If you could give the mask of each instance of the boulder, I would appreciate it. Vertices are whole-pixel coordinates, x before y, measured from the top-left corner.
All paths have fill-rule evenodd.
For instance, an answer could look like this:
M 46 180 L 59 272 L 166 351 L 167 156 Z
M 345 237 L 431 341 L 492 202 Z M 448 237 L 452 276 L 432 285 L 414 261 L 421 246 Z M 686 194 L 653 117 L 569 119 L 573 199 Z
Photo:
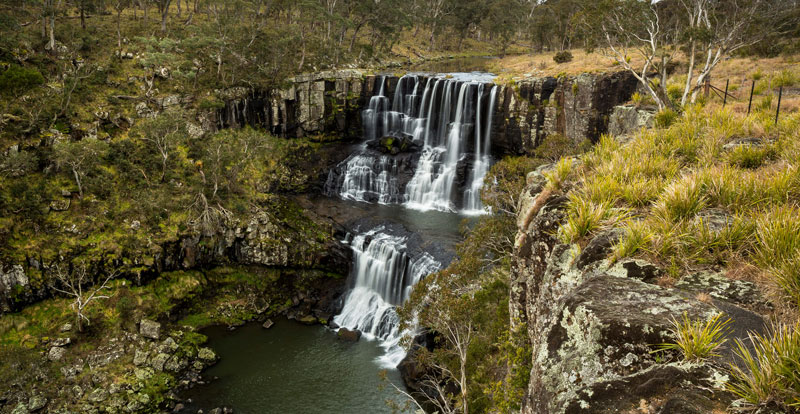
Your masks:
M 134 354 L 134 357 L 133 362 L 135 366 L 142 366 L 146 365 L 149 358 L 149 354 L 147 352 L 137 349 Z
M 50 203 L 49 207 L 51 211 L 65 211 L 69 209 L 71 201 L 70 199 L 56 199 L 58 200 L 54 200 Z
M 727 143 L 723 145 L 723 150 L 727 151 L 731 151 L 737 148 L 742 147 L 759 147 L 764 144 L 764 140 L 760 138 L 752 137 L 746 137 L 742 138 L 736 138 Z
M 178 349 L 178 345 L 172 337 L 168 337 L 158 346 L 159 352 L 170 354 L 174 352 Z
M 267 329 L 271 328 L 274 324 L 274 323 L 271 319 L 267 319 L 262 325 L 262 327 L 265 329 Z
M 337 338 L 349 342 L 356 342 L 362 337 L 362 332 L 358 330 L 351 330 L 347 328 L 340 328 L 337 334 Z
M 150 366 L 157 371 L 163 371 L 166 364 L 170 357 L 169 354 L 159 353 L 151 360 Z
M 99 403 L 104 401 L 108 398 L 109 394 L 108 391 L 103 388 L 96 388 L 89 394 L 88 399 L 88 400 L 92 402 Z
M 612 229 L 601 233 L 594 237 L 582 251 L 576 264 L 578 269 L 582 269 L 593 263 L 601 261 L 607 258 L 611 252 L 614 246 L 624 233 L 621 229 Z
M 51 341 L 50 345 L 52 346 L 59 347 L 65 347 L 70 344 L 71 344 L 71 338 L 67 337 L 68 338 L 57 338 L 52 341 Z
M 52 361 L 58 361 L 62 360 L 66 352 L 67 351 L 63 348 L 61 347 L 57 347 L 53 346 L 55 347 L 51 347 L 48 353 L 48 359 Z
M 297 319 L 297 321 L 306 325 L 313 325 L 318 323 L 318 319 L 315 316 L 311 315 L 305 315 Z
M 28 407 L 25 403 L 19 403 L 11 412 L 11 414 L 29 414 L 30 412 L 29 408 Z
M 198 353 L 198 357 L 199 359 L 207 362 L 212 362 L 214 361 L 218 358 L 212 349 L 205 347 L 199 349 Z
M 611 135 L 618 136 L 624 136 L 637 132 L 643 128 L 652 128 L 654 124 L 654 120 L 656 111 L 649 108 L 642 108 L 632 105 L 623 105 L 619 106 L 615 106 L 609 119 L 608 131 Z
M 158 340 L 160 335 L 161 324 L 157 322 L 146 319 L 141 319 L 139 326 L 139 332 L 143 337 L 151 339 Z
M 48 403 L 48 399 L 41 395 L 34 395 L 29 399 L 28 404 L 28 408 L 31 412 L 35 412 L 45 407 Z

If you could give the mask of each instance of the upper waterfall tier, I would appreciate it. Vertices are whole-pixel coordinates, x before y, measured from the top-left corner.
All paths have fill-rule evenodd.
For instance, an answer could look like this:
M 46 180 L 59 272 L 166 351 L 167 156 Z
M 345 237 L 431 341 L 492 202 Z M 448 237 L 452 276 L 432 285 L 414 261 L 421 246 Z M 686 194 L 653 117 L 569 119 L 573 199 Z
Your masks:
M 387 96 L 387 77 L 376 77 L 375 93 L 362 113 L 364 132 L 364 145 L 329 174 L 325 189 L 328 194 L 361 201 L 404 204 L 409 208 L 423 210 L 457 211 L 474 213 L 484 211 L 479 196 L 484 177 L 491 162 L 490 154 L 492 119 L 496 104 L 497 86 L 490 83 L 491 76 L 484 74 L 463 74 L 432 76 L 421 74 L 409 74 L 398 80 L 392 97 Z M 412 168 L 398 168 L 410 162 L 414 164 Z

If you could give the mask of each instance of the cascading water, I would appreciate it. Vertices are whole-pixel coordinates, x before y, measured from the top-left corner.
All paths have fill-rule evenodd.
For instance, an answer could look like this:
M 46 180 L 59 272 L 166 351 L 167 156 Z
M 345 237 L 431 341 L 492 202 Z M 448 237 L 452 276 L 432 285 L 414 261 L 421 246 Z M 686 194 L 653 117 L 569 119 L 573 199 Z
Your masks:
M 383 226 L 355 236 L 349 241 L 354 257 L 351 278 L 353 285 L 345 300 L 344 306 L 340 314 L 334 317 L 334 322 L 342 327 L 360 330 L 366 338 L 379 340 L 387 352 L 379 359 L 382 366 L 393 368 L 405 357 L 405 352 L 399 343 L 403 333 L 399 329 L 399 321 L 394 307 L 407 299 L 414 284 L 429 274 L 439 270 L 442 265 L 429 254 L 424 252 L 413 256 L 409 254 L 406 237 L 388 234 Z
M 330 173 L 326 185 L 326 193 L 348 199 L 386 204 L 402 204 L 411 209 L 422 210 L 458 211 L 468 214 L 478 214 L 484 212 L 479 196 L 483 181 L 490 164 L 491 128 L 498 86 L 490 84 L 492 76 L 484 74 L 451 74 L 444 76 L 410 74 L 399 78 L 391 103 L 385 94 L 387 81 L 385 77 L 378 78 L 377 93 L 363 112 L 365 143 L 358 151 Z

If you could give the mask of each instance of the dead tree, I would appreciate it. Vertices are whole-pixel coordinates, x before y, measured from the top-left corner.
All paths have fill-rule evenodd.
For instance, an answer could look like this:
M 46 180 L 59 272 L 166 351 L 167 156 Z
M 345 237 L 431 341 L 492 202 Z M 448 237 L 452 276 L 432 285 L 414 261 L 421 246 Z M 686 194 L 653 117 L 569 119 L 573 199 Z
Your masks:
M 83 321 L 90 325 L 90 319 L 85 315 L 85 311 L 90 304 L 95 301 L 101 299 L 107 299 L 112 296 L 100 294 L 103 291 L 109 289 L 108 283 L 118 275 L 117 271 L 113 271 L 104 278 L 101 283 L 89 286 L 92 278 L 87 272 L 85 263 L 71 271 L 63 269 L 57 263 L 54 267 L 54 275 L 55 279 L 50 287 L 55 291 L 74 298 L 71 307 L 76 313 L 76 325 L 79 332 L 83 332 Z

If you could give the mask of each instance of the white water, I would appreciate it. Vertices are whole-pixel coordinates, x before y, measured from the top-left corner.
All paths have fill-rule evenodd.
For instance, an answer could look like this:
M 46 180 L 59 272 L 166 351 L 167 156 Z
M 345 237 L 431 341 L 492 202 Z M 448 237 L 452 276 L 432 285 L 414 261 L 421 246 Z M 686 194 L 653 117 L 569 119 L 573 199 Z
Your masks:
M 385 95 L 386 77 L 378 78 L 378 91 L 362 114 L 366 141 L 387 136 L 410 139 L 423 147 L 412 178 L 404 187 L 397 180 L 398 172 L 396 163 L 392 163 L 389 156 L 377 156 L 364 150 L 359 154 L 351 156 L 341 166 L 343 173 L 338 176 L 331 174 L 326 185 L 326 191 L 344 198 L 359 201 L 402 204 L 408 208 L 422 211 L 433 210 L 482 215 L 485 211 L 480 199 L 480 190 L 491 163 L 490 155 L 492 119 L 496 102 L 497 86 L 491 84 L 491 90 L 487 95 L 486 88 L 491 77 L 465 74 L 429 77 L 418 74 L 409 74 L 399 79 L 389 109 L 389 98 Z
M 378 361 L 383 367 L 395 368 L 405 356 L 405 350 L 399 345 L 404 332 L 400 331 L 395 306 L 404 302 L 410 294 L 412 286 L 424 277 L 440 269 L 442 265 L 426 252 L 411 258 L 407 253 L 406 238 L 387 234 L 383 227 L 377 227 L 367 232 L 354 236 L 350 242 L 354 257 L 351 279 L 354 285 L 347 297 L 342 312 L 334 317 L 334 322 L 340 326 L 350 329 L 358 329 L 366 339 L 379 340 L 387 352 Z
M 399 203 L 404 199 L 397 182 L 397 166 L 395 160 L 387 156 L 378 157 L 354 154 L 346 162 L 346 169 L 339 190 L 339 196 L 344 199 L 366 202 L 375 201 L 382 204 Z

